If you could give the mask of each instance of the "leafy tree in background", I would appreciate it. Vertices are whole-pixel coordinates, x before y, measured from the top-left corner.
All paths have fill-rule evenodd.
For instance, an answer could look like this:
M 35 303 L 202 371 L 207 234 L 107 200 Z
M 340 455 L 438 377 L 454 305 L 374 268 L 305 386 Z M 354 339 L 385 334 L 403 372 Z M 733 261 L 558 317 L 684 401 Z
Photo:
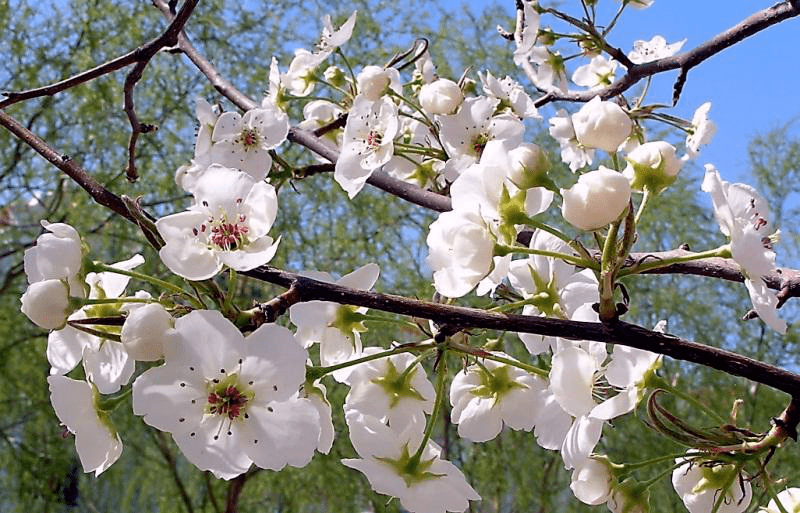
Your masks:
M 308 467 L 274 472 L 253 470 L 229 482 L 219 481 L 185 461 L 168 435 L 148 429 L 139 418 L 119 408 L 112 419 L 125 434 L 126 454 L 99 479 L 83 474 L 71 440 L 65 438 L 50 405 L 47 385 L 46 334 L 19 317 L 19 299 L 26 287 L 21 256 L 41 232 L 40 218 L 79 225 L 96 258 L 113 263 L 139 251 L 146 257 L 142 272 L 166 276 L 155 251 L 144 244 L 135 226 L 96 206 L 86 192 L 62 176 L 10 132 L 0 131 L 2 276 L 0 357 L 0 401 L 4 406 L 0 422 L 0 511 L 304 511 L 400 511 L 400 504 L 372 491 L 365 479 L 339 464 L 339 459 L 356 457 L 341 417 L 342 389 L 329 390 L 338 436 L 329 456 L 317 455 Z M 491 35 L 495 25 L 514 26 L 514 21 L 497 5 L 478 15 L 465 9 L 444 10 L 434 2 L 411 0 L 399 8 L 395 2 L 326 2 L 325 6 L 301 2 L 225 5 L 223 1 L 201 2 L 192 14 L 189 34 L 196 46 L 235 87 L 256 97 L 264 88 L 272 54 L 285 66 L 295 47 L 311 47 L 318 34 L 308 23 L 330 13 L 336 21 L 359 9 L 357 28 L 347 50 L 352 62 L 383 62 L 421 36 L 427 38 L 441 76 L 458 77 L 467 66 L 501 75 L 514 73 L 512 44 Z M 137 116 L 159 126 L 157 132 L 140 136 L 135 155 L 140 181 L 130 184 L 125 178 L 130 127 L 121 106 L 123 73 L 107 75 L 55 95 L 16 104 L 6 111 L 114 192 L 142 198 L 142 205 L 157 217 L 181 209 L 187 197 L 174 186 L 174 171 L 191 157 L 195 117 L 190 107 L 197 96 L 220 101 L 233 109 L 179 53 L 160 52 L 150 62 L 135 92 Z M 384 269 L 377 290 L 423 298 L 432 294 L 424 239 L 436 214 L 373 189 L 365 189 L 351 203 L 326 172 L 281 183 L 279 216 L 273 231 L 284 234 L 281 249 L 272 266 L 296 270 L 315 268 L 342 275 L 370 260 Z M 0 1 L 0 47 L 7 49 L 0 72 L 0 90 L 18 91 L 53 82 L 117 57 L 161 33 L 165 25 L 162 14 L 147 2 L 118 3 L 101 0 L 50 4 Z M 731 324 L 748 300 L 740 285 L 705 279 L 701 287 L 680 275 L 656 275 L 624 282 L 633 300 L 626 320 L 646 327 L 667 318 L 671 333 L 796 370 L 796 331 L 781 337 L 756 322 Z M 531 434 L 507 430 L 491 443 L 475 444 L 459 438 L 446 410 L 436 436 L 449 460 L 457 462 L 484 500 L 471 506 L 474 511 L 594 511 L 574 500 L 559 455 L 539 448 Z M 639 246 L 649 248 L 714 247 L 723 241 L 697 193 L 699 172 L 684 172 L 641 219 Z M 668 360 L 664 373 L 703 402 L 723 410 L 739 398 L 744 423 L 757 433 L 769 429 L 769 419 L 786 406 L 784 394 L 697 366 Z M 790 194 L 795 188 L 799 140 L 787 136 L 789 126 L 754 140 L 751 150 L 753 173 L 783 233 L 781 254 L 795 256 L 798 250 Z M 645 460 L 665 453 L 665 443 L 633 418 L 618 419 L 600 446 L 615 461 Z M 386 347 L 392 340 L 411 341 L 417 335 L 412 329 L 368 321 L 370 343 Z M 474 346 L 489 342 L 519 358 L 525 354 L 512 332 L 473 332 Z M 244 277 L 235 284 L 240 295 L 261 302 L 283 290 Z M 798 476 L 792 449 L 778 452 L 769 470 L 794 482 Z M 655 489 L 651 501 L 656 511 L 684 511 L 674 491 Z M 708 421 L 684 403 L 667 399 L 664 405 L 694 422 Z M 294 147 L 287 150 L 288 158 L 311 160 Z M 556 163 L 558 147 L 542 141 Z M 790 301 L 784 308 L 788 319 L 796 312 Z M 545 133 L 548 126 L 543 122 L 530 127 Z M 552 172 L 571 176 L 565 165 Z M 766 495 L 753 503 L 767 504 Z

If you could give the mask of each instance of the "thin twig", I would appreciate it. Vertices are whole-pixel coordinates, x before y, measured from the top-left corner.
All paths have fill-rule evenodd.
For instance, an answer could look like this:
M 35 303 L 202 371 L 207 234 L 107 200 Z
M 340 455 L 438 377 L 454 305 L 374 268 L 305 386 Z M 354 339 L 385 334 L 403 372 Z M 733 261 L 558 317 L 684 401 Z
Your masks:
M 165 47 L 176 46 L 178 34 L 182 29 L 192 11 L 199 0 L 187 0 L 181 10 L 167 28 L 163 34 L 144 45 L 131 51 L 124 55 L 93 68 L 51 85 L 19 92 L 2 92 L 8 98 L 0 102 L 0 109 L 19 102 L 34 98 L 45 96 L 51 96 L 65 90 L 87 82 L 138 62 L 149 61 L 153 55 Z
M 677 69 L 681 70 L 672 102 L 676 103 L 686 76 L 689 70 L 716 54 L 748 37 L 783 21 L 800 15 L 800 2 L 784 1 L 757 12 L 743 20 L 735 26 L 727 30 L 687 52 L 646 63 L 633 65 L 627 69 L 627 73 L 610 85 L 602 89 L 582 92 L 572 92 L 548 91 L 548 94 L 534 101 L 536 108 L 555 101 L 586 102 L 599 95 L 603 99 L 609 99 L 622 93 L 644 78 L 667 71 Z

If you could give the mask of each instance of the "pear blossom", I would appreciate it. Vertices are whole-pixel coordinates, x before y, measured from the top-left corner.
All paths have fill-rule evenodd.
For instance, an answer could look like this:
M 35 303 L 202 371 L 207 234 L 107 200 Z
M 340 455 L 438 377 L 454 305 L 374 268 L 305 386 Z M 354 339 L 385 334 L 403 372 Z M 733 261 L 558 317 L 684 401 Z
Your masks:
M 711 107 L 711 102 L 707 102 L 698 107 L 694 114 L 686 141 L 686 149 L 687 153 L 684 159 L 691 159 L 697 156 L 700 147 L 709 143 L 715 134 L 717 129 L 716 124 L 709 120 L 708 113 Z
M 335 49 L 344 44 L 351 38 L 355 23 L 357 14 L 357 9 L 348 18 L 338 29 L 334 29 L 330 15 L 323 16 L 323 27 L 321 37 L 318 46 L 319 52 L 323 54 L 331 54 Z
M 638 40 L 634 41 L 633 49 L 628 55 L 629 59 L 636 64 L 641 64 L 672 56 L 678 52 L 688 40 L 685 39 L 671 44 L 667 44 L 664 36 L 656 35 L 650 41 Z
M 609 153 L 614 153 L 623 142 L 629 137 L 633 124 L 629 117 L 617 103 L 601 100 L 599 96 L 595 96 L 592 100 L 583 105 L 579 111 L 572 115 L 572 120 L 577 140 L 581 144 L 587 147 L 602 149 Z
M 496 78 L 488 70 L 484 74 L 478 73 L 483 86 L 483 92 L 489 96 L 500 100 L 499 110 L 509 109 L 517 116 L 524 119 L 529 118 L 540 118 L 533 101 L 520 84 L 511 78 L 507 76 L 500 80 Z
M 592 163 L 594 156 L 594 149 L 585 147 L 578 142 L 573 123 L 572 118 L 564 109 L 559 109 L 555 115 L 549 119 L 550 126 L 549 131 L 550 135 L 559 143 L 561 150 L 560 154 L 562 162 L 566 163 L 573 172 Z
M 460 156 L 466 156 L 464 163 L 468 165 L 479 161 L 484 149 L 489 141 L 497 139 L 506 141 L 510 148 L 521 143 L 524 126 L 515 116 L 507 114 L 493 115 L 500 102 L 497 98 L 477 97 L 464 100 L 458 112 L 453 115 L 440 115 L 436 117 L 441 126 L 440 137 L 445 150 L 451 159 Z
M 508 152 L 509 168 L 507 172 L 509 181 L 517 187 L 521 189 L 528 189 L 533 187 L 540 186 L 547 181 L 547 173 L 550 169 L 550 163 L 547 157 L 547 153 L 541 149 L 538 145 L 531 143 L 523 143 Z
M 346 413 L 352 410 L 374 417 L 401 432 L 408 424 L 414 424 L 421 430 L 425 425 L 425 414 L 431 414 L 434 406 L 435 391 L 423 368 L 412 354 L 402 353 L 385 358 L 359 364 L 348 377 L 347 381 L 351 388 L 345 400 L 344 408 Z
M 597 505 L 606 503 L 610 498 L 616 480 L 610 470 L 607 458 L 594 457 L 589 457 L 581 466 L 574 468 L 571 479 L 570 488 L 577 499 L 586 504 L 591 505 Z
M 209 167 L 196 183 L 195 203 L 186 211 L 163 217 L 156 222 L 156 226 L 166 243 L 159 252 L 159 256 L 171 271 L 189 280 L 204 280 L 216 275 L 224 265 L 239 271 L 246 271 L 269 262 L 277 250 L 278 242 L 267 235 L 276 217 L 277 211 L 277 196 L 273 187 L 245 173 L 214 164 Z
M 357 96 L 349 113 L 343 136 L 342 149 L 335 166 L 334 177 L 351 199 L 361 190 L 372 172 L 388 162 L 393 155 L 393 140 L 397 134 L 399 126 L 397 106 L 388 98 L 383 98 L 373 101 L 362 95 Z
M 217 478 L 230 479 L 245 472 L 252 464 L 265 469 L 278 470 L 288 465 L 302 468 L 311 460 L 320 436 L 320 417 L 310 400 L 298 396 L 298 391 L 305 379 L 306 352 L 287 329 L 274 324 L 264 324 L 246 337 L 218 311 L 195 310 L 176 320 L 172 338 L 164 348 L 165 364 L 142 373 L 133 384 L 133 411 L 152 427 L 169 433 L 188 460 L 202 470 L 210 470 Z
M 463 101 L 464 97 L 460 87 L 454 82 L 448 79 L 438 79 L 436 81 L 424 84 L 420 89 L 418 95 L 419 102 L 422 108 L 427 112 L 431 114 L 453 114 Z
M 440 214 L 437 220 L 432 223 L 426 241 L 429 249 L 428 264 L 433 271 L 434 285 L 437 291 L 444 296 L 455 298 L 464 296 L 472 290 L 492 269 L 495 240 L 484 220 L 477 212 L 469 210 L 454 210 Z
M 514 62 L 519 66 L 528 61 L 530 55 L 534 50 L 540 27 L 540 15 L 533 7 L 532 3 L 528 2 L 523 2 L 523 19 L 524 25 L 523 29 L 515 38 L 516 49 L 514 53 Z
M 97 477 L 114 463 L 122 453 L 123 445 L 119 435 L 111 424 L 107 414 L 98 409 L 95 402 L 95 393 L 90 383 L 75 380 L 62 376 L 51 376 L 47 379 L 49 386 L 51 403 L 58 418 L 75 437 L 75 446 L 85 473 L 94 472 Z
M 218 105 L 213 106 L 203 98 L 199 97 L 196 100 L 196 106 L 195 110 L 198 121 L 198 129 L 195 147 L 194 156 L 199 157 L 207 153 L 212 148 L 212 136 L 215 126 L 220 115 L 220 109 Z
M 672 474 L 672 483 L 675 490 L 681 498 L 690 513 L 706 513 L 712 511 L 715 504 L 720 503 L 717 513 L 742 513 L 747 510 L 752 498 L 752 491 L 750 481 L 740 474 L 736 466 L 717 462 L 706 462 L 696 458 L 688 461 L 684 458 L 677 458 L 676 463 L 686 463 L 674 470 Z
M 21 303 L 20 311 L 26 315 L 32 322 L 43 329 L 56 330 L 64 328 L 71 310 L 69 298 L 69 287 L 61 279 L 48 279 L 31 283 L 20 299 Z
M 530 63 L 523 62 L 522 66 L 531 82 L 538 88 L 546 92 L 553 91 L 567 92 L 567 81 L 566 70 L 563 56 L 557 51 L 553 51 L 544 46 L 534 46 L 528 55 L 529 61 L 536 65 L 535 69 Z
M 591 59 L 589 63 L 581 66 L 576 69 L 572 76 L 572 81 L 576 84 L 580 86 L 586 87 L 590 90 L 598 89 L 610 85 L 613 81 L 615 77 L 615 73 L 619 63 L 613 60 L 607 60 L 603 55 L 597 55 Z
M 129 312 L 122 327 L 120 334 L 121 341 L 130 357 L 138 361 L 155 361 L 163 358 L 163 347 L 167 340 L 169 330 L 174 327 L 174 320 L 164 307 L 158 303 L 142 304 L 133 303 L 124 308 Z
M 766 508 L 761 508 L 758 513 L 782 513 L 781 509 L 778 506 L 778 501 L 788 513 L 796 513 L 800 512 L 800 488 L 788 488 L 778 493 L 775 499 L 772 499 L 769 503 Z
M 629 204 L 631 195 L 631 188 L 627 178 L 623 174 L 600 165 L 599 169 L 586 173 L 580 176 L 577 183 L 568 189 L 562 189 L 562 214 L 565 220 L 577 228 L 588 231 L 601 229 L 620 217 Z
M 545 316 L 559 318 L 571 318 L 575 311 L 586 303 L 594 303 L 598 301 L 598 284 L 594 273 L 588 269 L 577 271 L 575 266 L 559 259 L 538 255 L 529 255 L 528 258 L 516 260 L 510 263 L 509 278 L 512 287 L 526 299 L 532 302 L 523 308 L 523 315 Z M 573 251 L 564 241 L 545 231 L 535 230 L 528 246 L 533 249 L 573 255 Z M 529 352 L 536 355 L 555 347 L 555 341 L 553 337 L 524 333 L 519 333 L 520 338 Z
M 623 4 L 631 6 L 641 10 L 647 8 L 651 6 L 655 0 L 622 0 Z
M 462 512 L 468 508 L 470 500 L 481 500 L 479 496 L 467 482 L 462 472 L 449 461 L 441 459 L 441 447 L 428 439 L 419 461 L 412 463 L 412 458 L 422 442 L 422 433 L 413 423 L 401 430 L 386 425 L 375 418 L 352 410 L 346 417 L 352 443 L 361 459 L 342 459 L 343 464 L 364 474 L 376 492 L 399 498 L 402 507 L 412 513 L 431 513 Z
M 70 295 L 77 297 L 84 297 L 83 284 L 80 275 L 82 263 L 83 248 L 80 236 L 75 228 L 65 223 L 50 223 L 43 219 L 40 224 L 47 231 L 38 237 L 34 246 L 25 250 L 23 265 L 29 284 L 51 279 L 64 280 L 68 286 Z
M 332 302 L 315 300 L 292 305 L 289 310 L 290 320 L 297 328 L 296 338 L 303 347 L 308 348 L 319 341 L 320 347 L 320 362 L 324 367 L 344 362 L 361 355 L 362 349 L 360 332 L 365 330 L 360 318 L 369 310 L 365 307 L 356 308 L 348 305 L 339 305 Z M 337 285 L 363 290 L 371 289 L 379 277 L 380 269 L 377 264 L 369 263 L 335 281 Z M 303 272 L 303 276 L 328 283 L 335 283 L 330 274 L 322 272 Z M 345 381 L 353 369 L 345 368 L 334 372 L 333 377 L 339 381 Z
M 775 270 L 775 254 L 772 249 L 771 228 L 769 221 L 769 208 L 765 200 L 750 186 L 739 183 L 731 184 L 722 180 L 719 173 L 713 165 L 707 163 L 705 176 L 701 189 L 710 194 L 713 203 L 715 215 L 720 225 L 720 231 L 730 238 L 730 249 L 732 257 L 740 266 L 745 276 L 745 283 L 756 311 L 761 319 L 778 332 L 784 335 L 787 326 L 785 321 L 777 317 L 777 300 L 776 293 L 767 288 L 762 277 Z
M 513 243 L 518 231 L 513 225 L 523 224 L 519 215 L 534 216 L 545 211 L 552 201 L 553 192 L 540 187 L 531 187 L 522 192 L 510 178 L 509 173 L 514 170 L 514 165 L 510 162 L 511 152 L 507 141 L 492 140 L 487 142 L 479 162 L 468 167 L 451 185 L 451 196 L 454 210 L 464 209 L 477 210 L 485 221 L 492 227 L 499 239 L 508 244 Z
M 373 65 L 370 65 L 363 68 L 356 78 L 359 95 L 362 95 L 370 101 L 377 101 L 390 89 L 398 94 L 402 94 L 402 84 L 400 75 L 398 70 L 394 68 L 385 68 Z
M 486 359 L 479 365 L 472 365 L 456 374 L 450 387 L 451 421 L 458 426 L 458 432 L 460 436 L 476 442 L 483 442 L 495 438 L 500 432 L 504 424 L 515 430 L 532 430 L 540 413 L 538 408 L 541 395 L 547 385 L 545 380 L 513 366 Z M 510 358 L 503 353 L 493 353 L 499 356 Z
M 655 141 L 642 144 L 631 151 L 626 157 L 628 163 L 623 172 L 630 182 L 633 190 L 648 190 L 654 193 L 660 192 L 674 181 L 682 166 L 681 160 L 677 158 L 675 147 L 663 141 Z
M 268 151 L 275 148 L 286 139 L 289 128 L 288 115 L 270 103 L 250 110 L 242 116 L 236 112 L 222 113 L 216 123 L 211 137 L 210 162 L 223 166 L 241 170 L 253 177 L 257 181 L 263 180 L 267 175 L 273 162 Z
M 313 53 L 305 49 L 295 49 L 295 54 L 287 72 L 281 76 L 281 85 L 287 89 L 292 95 L 302 97 L 308 96 L 313 91 L 316 81 L 314 74 L 315 69 L 327 58 L 327 54 L 323 53 Z
M 108 394 L 117 392 L 123 385 L 128 383 L 134 371 L 134 359 L 129 356 L 127 351 L 122 343 L 92 335 L 68 325 L 61 329 L 49 332 L 46 354 L 51 367 L 50 375 L 63 375 L 69 372 L 82 360 L 86 377 L 96 386 L 100 393 Z M 90 290 L 89 299 L 112 299 L 121 297 L 130 279 L 130 277 L 110 272 L 88 273 L 85 280 Z M 120 305 L 104 304 L 106 305 L 87 305 L 69 316 L 69 321 L 118 313 L 122 311 Z M 130 270 L 145 262 L 142 256 L 138 254 L 129 259 L 111 265 L 121 270 Z M 109 328 L 110 333 L 119 333 L 113 328 Z

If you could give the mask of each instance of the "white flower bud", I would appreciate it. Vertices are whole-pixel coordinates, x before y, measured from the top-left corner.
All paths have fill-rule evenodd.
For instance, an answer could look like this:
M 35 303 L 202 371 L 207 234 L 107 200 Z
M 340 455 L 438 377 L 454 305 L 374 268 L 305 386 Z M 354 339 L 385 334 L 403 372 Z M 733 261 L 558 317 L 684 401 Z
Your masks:
M 511 150 L 508 154 L 510 165 L 508 176 L 512 183 L 521 189 L 527 189 L 532 187 L 541 186 L 542 178 L 545 177 L 550 168 L 550 164 L 546 154 L 539 146 L 531 143 L 523 143 Z
M 607 464 L 602 460 L 598 458 L 588 458 L 583 465 L 574 469 L 572 475 L 570 487 L 577 499 L 586 504 L 593 505 L 597 505 L 606 503 L 611 494 L 615 479 L 613 477 Z
M 453 114 L 461 104 L 464 98 L 463 94 L 458 84 L 448 79 L 440 79 L 422 86 L 419 93 L 419 100 L 420 104 L 425 111 L 432 114 L 441 114 L 446 115 Z
M 378 66 L 371 65 L 365 67 L 357 77 L 357 82 L 359 93 L 372 101 L 377 101 L 385 93 L 391 82 L 390 74 L 386 69 Z
M 618 218 L 629 204 L 631 193 L 630 185 L 626 177 L 617 171 L 601 166 L 598 170 L 592 171 L 580 176 L 577 183 L 569 189 L 562 189 L 563 202 L 562 207 L 562 215 L 569 223 L 578 228 L 589 231 L 599 229 L 609 224 Z
M 676 155 L 676 149 L 668 143 L 663 141 L 655 141 L 640 145 L 629 153 L 626 158 L 628 164 L 623 173 L 630 181 L 633 190 L 649 190 L 655 193 L 659 192 L 671 184 L 681 169 L 682 163 Z
M 630 119 L 620 106 L 615 103 L 601 100 L 598 95 L 572 116 L 576 137 L 579 143 L 586 147 L 602 149 L 610 153 L 615 152 L 620 145 L 629 137 L 632 127 L 632 123 Z
M 21 298 L 21 310 L 32 322 L 45 329 L 57 330 L 65 326 L 70 309 L 67 285 L 62 280 L 50 279 L 31 283 Z
M 122 326 L 121 335 L 121 341 L 127 350 L 130 356 L 139 361 L 154 361 L 163 357 L 163 348 L 170 329 L 174 327 L 174 320 L 161 304 L 146 304 L 132 310 Z

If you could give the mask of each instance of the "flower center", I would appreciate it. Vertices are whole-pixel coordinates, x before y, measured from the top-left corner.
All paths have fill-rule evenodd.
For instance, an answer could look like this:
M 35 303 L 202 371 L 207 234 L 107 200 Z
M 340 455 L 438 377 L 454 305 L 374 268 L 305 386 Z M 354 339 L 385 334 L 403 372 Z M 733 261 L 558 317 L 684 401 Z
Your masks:
M 193 232 L 195 236 L 208 231 L 208 240 L 212 248 L 223 251 L 229 251 L 239 249 L 246 245 L 248 241 L 247 236 L 249 229 L 246 223 L 247 217 L 241 213 L 235 216 L 233 221 L 229 220 L 227 213 L 224 209 L 220 209 L 220 212 L 215 216 L 210 216 L 206 224 L 201 224 L 199 228 L 194 228 Z M 237 199 L 237 204 L 241 204 L 243 199 Z M 204 201 L 204 206 L 209 206 Z
M 235 386 L 231 385 L 223 390 L 209 393 L 208 398 L 208 409 L 209 413 L 227 416 L 228 418 L 232 420 L 238 417 L 248 402 L 247 396 L 239 391 Z
M 475 156 L 479 158 L 481 157 L 486 145 L 490 139 L 489 135 L 485 133 L 479 133 L 471 139 L 470 144 Z
M 373 130 L 368 133 L 365 141 L 366 145 L 373 149 L 378 148 L 381 144 L 382 138 L 382 134 L 379 133 Z
M 253 392 L 248 388 L 239 382 L 238 374 L 232 374 L 220 379 L 215 379 L 208 383 L 208 389 L 207 402 L 205 410 L 208 414 L 224 416 L 231 420 L 237 419 L 240 415 L 247 418 L 246 410 L 248 402 L 254 397 Z
M 257 148 L 261 140 L 260 134 L 258 130 L 254 128 L 244 128 L 235 142 L 242 145 L 246 151 Z

